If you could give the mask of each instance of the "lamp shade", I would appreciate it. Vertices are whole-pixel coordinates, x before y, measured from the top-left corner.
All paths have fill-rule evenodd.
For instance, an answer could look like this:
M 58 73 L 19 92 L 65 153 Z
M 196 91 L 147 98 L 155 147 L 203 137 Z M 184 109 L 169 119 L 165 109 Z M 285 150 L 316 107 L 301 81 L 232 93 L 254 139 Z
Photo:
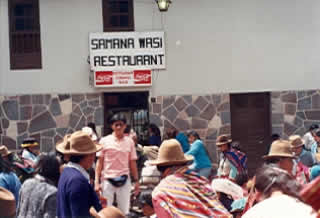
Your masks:
M 156 1 L 158 5 L 158 7 L 161 12 L 166 11 L 167 11 L 171 2 L 171 0 L 156 0 Z

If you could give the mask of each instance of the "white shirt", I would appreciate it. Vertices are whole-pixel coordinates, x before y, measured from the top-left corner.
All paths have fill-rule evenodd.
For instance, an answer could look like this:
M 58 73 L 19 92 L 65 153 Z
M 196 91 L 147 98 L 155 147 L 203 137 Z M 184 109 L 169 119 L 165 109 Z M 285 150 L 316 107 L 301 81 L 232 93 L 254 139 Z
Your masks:
M 271 197 L 267 199 L 260 202 L 248 210 L 241 218 L 316 218 L 317 214 L 315 213 L 311 207 L 296 199 L 287 195 L 282 194 L 280 195 Z

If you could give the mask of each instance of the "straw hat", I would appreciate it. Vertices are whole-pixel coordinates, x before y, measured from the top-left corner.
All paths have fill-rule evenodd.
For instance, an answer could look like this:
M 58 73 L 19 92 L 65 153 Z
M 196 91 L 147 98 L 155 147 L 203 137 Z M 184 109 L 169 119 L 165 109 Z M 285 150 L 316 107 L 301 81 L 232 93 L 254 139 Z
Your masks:
M 280 139 L 282 140 L 277 140 L 272 143 L 270 149 L 269 154 L 264 156 L 263 155 L 263 159 L 269 159 L 275 157 L 281 157 L 296 158 L 291 150 L 291 145 L 289 141 Z
M 300 137 L 302 136 L 296 135 L 292 135 L 289 137 L 289 141 L 290 143 L 292 148 L 296 148 L 301 147 L 305 144 L 304 140 Z
M 216 146 L 220 146 L 225 144 L 230 143 L 232 142 L 232 138 L 231 140 L 228 135 L 221 135 L 217 138 L 216 142 Z
M 35 147 L 39 145 L 35 138 L 31 138 L 33 137 L 24 139 L 21 145 L 22 148 L 33 147 Z
M 6 189 L 2 187 L 0 187 L 0 211 L 1 217 L 10 217 L 15 215 L 16 207 L 15 198 L 13 194 L 9 191 Z
M 181 145 L 176 139 L 171 139 L 167 140 L 164 140 L 160 147 L 157 159 L 149 162 L 152 165 L 166 166 L 171 165 L 177 165 L 187 163 L 193 160 L 193 156 L 189 155 L 184 155 Z
M 213 179 L 211 185 L 212 189 L 216 191 L 217 192 L 221 192 L 226 194 L 232 196 L 233 199 L 236 199 L 243 198 L 243 191 L 241 187 L 235 183 L 227 179 L 223 178 L 216 178 L 218 179 Z
M 60 143 L 56 145 L 56 149 L 63 154 L 80 155 L 92 154 L 102 149 L 102 145 L 95 143 L 88 134 L 83 132 L 84 131 L 76 131 L 70 135 L 66 135 L 64 138 L 63 142 Z
M 117 208 L 113 206 L 109 206 L 99 211 L 99 214 L 92 206 L 90 209 L 90 213 L 93 217 L 98 218 L 125 218 L 125 215 Z
M 12 152 L 8 150 L 8 149 L 5 145 L 1 145 L 0 148 L 0 153 L 2 157 L 5 157 L 12 153 Z

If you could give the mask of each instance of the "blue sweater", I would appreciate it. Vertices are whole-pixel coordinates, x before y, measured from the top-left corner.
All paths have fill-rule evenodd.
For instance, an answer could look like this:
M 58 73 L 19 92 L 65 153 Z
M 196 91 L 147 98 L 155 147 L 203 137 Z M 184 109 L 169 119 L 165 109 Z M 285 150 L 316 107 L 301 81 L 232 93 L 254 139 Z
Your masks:
M 188 155 L 192 155 L 194 158 L 194 165 L 195 169 L 211 168 L 211 162 L 206 150 L 204 146 L 202 141 L 198 139 L 192 143 L 189 151 L 185 153 Z
M 14 172 L 7 173 L 1 172 L 0 175 L 0 186 L 8 190 L 13 193 L 14 197 L 15 197 L 16 203 L 16 205 L 19 199 L 19 193 L 21 186 L 20 180 Z
M 92 205 L 99 212 L 102 208 L 97 195 L 92 187 L 89 183 L 87 179 L 76 169 L 68 167 L 65 167 L 60 177 L 58 185 L 57 204 L 57 216 L 60 218 L 65 218 L 76 217 L 74 218 L 83 217 L 90 217 L 89 210 Z
M 186 135 L 184 133 L 180 132 L 181 133 L 177 134 L 176 138 L 179 142 L 181 145 L 184 153 L 186 153 L 189 149 L 190 145 L 189 144 L 188 139 Z

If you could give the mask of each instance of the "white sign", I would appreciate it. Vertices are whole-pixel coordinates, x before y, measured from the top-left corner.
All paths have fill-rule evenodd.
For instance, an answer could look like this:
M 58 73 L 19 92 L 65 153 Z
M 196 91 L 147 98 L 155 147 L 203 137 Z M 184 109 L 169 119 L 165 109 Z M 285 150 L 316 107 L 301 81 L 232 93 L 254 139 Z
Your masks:
M 123 71 L 153 69 L 165 69 L 165 47 L 164 32 L 113 32 L 111 33 L 90 33 L 89 39 L 90 57 L 90 63 L 92 71 Z

